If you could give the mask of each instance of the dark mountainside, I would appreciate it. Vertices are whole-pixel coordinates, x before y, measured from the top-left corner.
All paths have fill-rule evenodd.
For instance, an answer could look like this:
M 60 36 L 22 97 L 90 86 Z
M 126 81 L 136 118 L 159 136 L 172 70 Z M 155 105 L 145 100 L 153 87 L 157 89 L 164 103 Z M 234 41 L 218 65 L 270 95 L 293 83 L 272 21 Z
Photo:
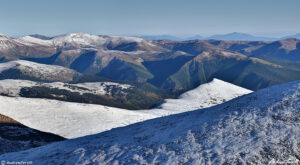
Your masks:
M 30 37 L 34 39 L 12 39 L 5 36 L 0 36 L 5 39 L 0 44 L 0 61 L 3 62 L 20 59 L 46 64 L 54 65 L 58 65 L 75 70 L 74 75 L 70 82 L 84 82 L 97 81 L 97 79 L 104 79 L 116 82 L 125 82 L 131 84 L 139 84 L 139 88 L 150 95 L 155 95 L 156 100 L 166 97 L 174 97 L 183 92 L 196 87 L 201 84 L 206 83 L 216 78 L 253 90 L 257 90 L 277 84 L 298 80 L 300 79 L 300 40 L 296 39 L 286 39 L 278 41 L 241 41 L 209 40 L 194 40 L 182 41 L 160 40 L 156 41 L 130 37 L 98 36 L 80 33 L 72 33 L 51 38 L 47 38 L 35 35 Z M 6 76 L 18 73 L 18 77 L 26 79 L 15 70 L 12 70 L 0 75 L 4 78 L 14 78 Z M 38 39 L 39 42 L 32 41 Z
M 0 154 L 11 152 L 15 152 L 25 150 L 32 148 L 37 147 L 48 144 L 54 142 L 65 140 L 64 138 L 50 133 L 47 133 L 32 129 L 27 127 L 8 117 L 0 114 Z

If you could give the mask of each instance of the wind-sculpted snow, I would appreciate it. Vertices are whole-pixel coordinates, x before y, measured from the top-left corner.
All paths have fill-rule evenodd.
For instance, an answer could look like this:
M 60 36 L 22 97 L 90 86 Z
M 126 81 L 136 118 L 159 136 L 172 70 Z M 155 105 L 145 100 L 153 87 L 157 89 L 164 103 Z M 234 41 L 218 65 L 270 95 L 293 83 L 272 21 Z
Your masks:
M 60 142 L 21 152 L 1 155 L 0 160 L 29 161 L 40 164 L 154 164 L 264 164 L 280 162 L 286 162 L 299 163 L 300 153 L 300 82 L 298 81 L 261 90 L 230 101 L 226 103 L 213 107 L 179 114 L 155 119 L 115 129 L 95 135 Z
M 234 85 L 219 80 L 215 80 L 209 84 L 212 84 L 204 88 L 199 87 L 193 91 L 190 95 L 193 94 L 198 99 L 187 100 L 183 103 L 179 99 L 175 99 L 182 104 L 176 104 L 171 108 L 159 108 L 147 110 L 130 111 L 130 110 L 115 108 L 99 105 L 73 103 L 51 100 L 41 99 L 17 98 L 0 96 L 0 113 L 8 116 L 16 120 L 29 127 L 46 132 L 50 132 L 68 138 L 72 138 L 94 134 L 109 130 L 113 128 L 119 127 L 150 119 L 193 110 L 185 107 L 196 107 L 202 102 L 207 102 L 211 104 L 203 104 L 203 107 L 207 107 L 218 104 L 220 103 L 212 101 L 212 96 L 203 89 L 207 89 L 209 87 L 214 87 L 217 85 L 222 86 L 222 89 L 231 97 L 223 98 L 227 101 L 232 98 L 245 94 L 249 93 L 248 90 L 238 87 L 233 88 Z M 12 87 L 8 86 L 20 81 L 18 80 L 4 80 L 2 84 L 4 90 L 8 87 L 12 90 L 6 90 L 7 93 L 16 94 L 18 90 L 17 86 L 28 86 L 30 81 L 23 81 Z M 212 93 L 217 96 L 227 96 L 219 90 Z M 236 89 L 240 91 L 239 95 L 235 92 L 230 95 L 230 88 Z M 197 92 L 202 94 L 202 97 L 198 97 Z M 94 84 L 81 84 L 83 86 Z M 55 83 L 51 83 L 47 85 L 55 85 Z M 85 88 L 92 88 L 92 86 L 88 87 Z

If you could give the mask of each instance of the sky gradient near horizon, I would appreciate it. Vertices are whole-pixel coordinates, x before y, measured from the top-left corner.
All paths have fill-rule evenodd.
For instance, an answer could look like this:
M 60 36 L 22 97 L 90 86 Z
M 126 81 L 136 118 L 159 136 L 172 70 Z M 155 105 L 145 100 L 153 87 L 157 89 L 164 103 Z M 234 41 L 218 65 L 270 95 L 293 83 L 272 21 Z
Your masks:
M 31 34 L 41 34 L 51 36 L 65 33 L 80 32 L 95 34 L 118 35 L 160 35 L 165 34 L 178 36 L 207 35 L 228 33 L 233 32 L 241 32 L 261 36 L 277 37 L 285 35 L 300 33 L 300 0 L 0 0 L 0 33 L 14 37 Z

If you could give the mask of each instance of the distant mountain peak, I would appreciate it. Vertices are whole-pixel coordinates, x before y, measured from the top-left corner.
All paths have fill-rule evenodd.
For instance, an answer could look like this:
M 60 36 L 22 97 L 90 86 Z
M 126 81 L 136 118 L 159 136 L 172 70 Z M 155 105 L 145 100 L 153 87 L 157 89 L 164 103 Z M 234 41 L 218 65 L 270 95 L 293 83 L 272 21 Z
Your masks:
M 5 36 L 5 35 L 0 33 L 0 40 L 9 40 L 9 37 Z
M 296 42 L 299 41 L 300 41 L 299 39 L 291 37 L 292 38 L 287 38 L 280 41 L 288 41 L 295 42 L 296 40 Z
M 204 37 L 200 35 L 196 35 L 189 37 L 181 37 L 169 35 L 142 35 L 138 36 L 135 36 L 141 38 L 148 40 L 165 40 L 178 41 L 191 40 L 195 40 L 204 39 Z
M 272 41 L 277 39 L 273 38 L 265 37 L 260 37 L 245 33 L 237 32 L 232 32 L 232 33 L 216 35 L 214 35 L 210 37 L 208 37 L 208 39 L 225 40 L 242 40 L 257 41 L 261 41 L 259 40 L 266 41 Z
M 38 34 L 31 34 L 33 35 L 29 35 L 29 36 L 39 39 L 45 40 L 49 40 L 53 38 L 54 37 L 50 37 Z
M 289 35 L 281 38 L 281 39 L 285 39 L 292 38 L 300 39 L 300 33 L 293 35 Z
M 233 33 L 228 33 L 228 35 L 250 35 L 250 34 L 239 32 L 231 32 Z

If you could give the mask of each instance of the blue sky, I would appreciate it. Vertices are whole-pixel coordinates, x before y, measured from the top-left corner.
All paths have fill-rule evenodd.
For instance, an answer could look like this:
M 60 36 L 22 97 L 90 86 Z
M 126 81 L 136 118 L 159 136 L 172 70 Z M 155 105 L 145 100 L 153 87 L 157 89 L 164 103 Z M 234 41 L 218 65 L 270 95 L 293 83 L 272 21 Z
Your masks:
M 82 32 L 94 34 L 121 35 L 154 35 L 167 34 L 181 36 L 203 35 L 220 34 L 234 32 L 243 32 L 263 36 L 272 36 L 274 37 L 291 34 L 300 33 L 300 0 L 0 0 L 0 33 L 12 36 L 18 36 L 32 34 L 54 35 L 73 32 Z

